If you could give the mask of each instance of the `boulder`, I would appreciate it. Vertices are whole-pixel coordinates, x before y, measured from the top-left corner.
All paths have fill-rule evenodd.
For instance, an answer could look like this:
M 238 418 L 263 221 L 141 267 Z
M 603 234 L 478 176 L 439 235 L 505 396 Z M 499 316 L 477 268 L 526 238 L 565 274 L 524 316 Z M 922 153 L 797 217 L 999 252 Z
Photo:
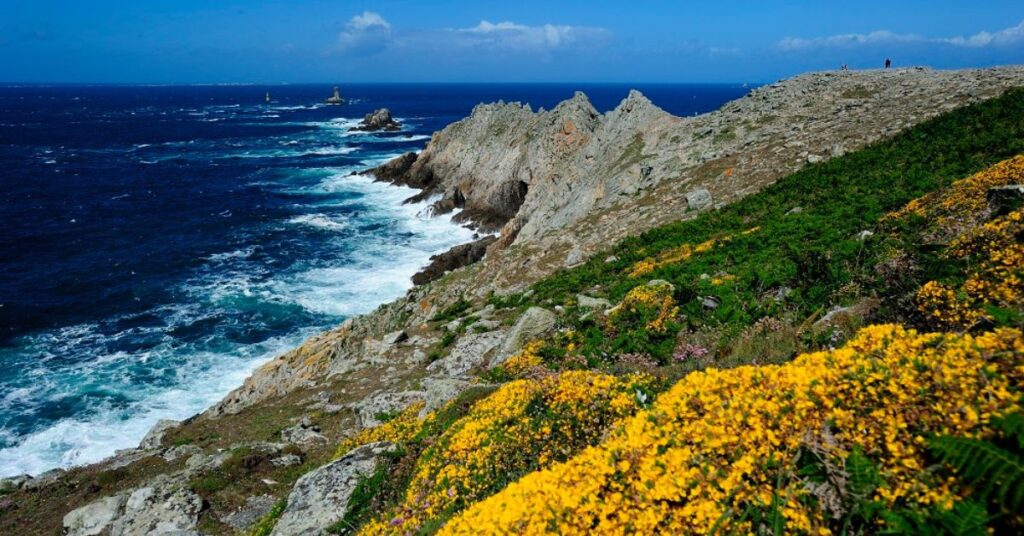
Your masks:
M 586 309 L 603 310 L 609 309 L 611 305 L 610 301 L 600 298 L 595 298 L 581 294 L 577 294 L 577 300 L 579 307 Z
M 483 258 L 489 246 L 498 238 L 494 236 L 486 236 L 476 241 L 455 246 L 447 251 L 430 257 L 430 262 L 424 269 L 412 276 L 413 285 L 422 285 L 438 279 L 450 271 L 475 263 Z
M 428 365 L 427 369 L 432 372 L 442 372 L 448 376 L 459 376 L 482 364 L 486 363 L 488 357 L 505 339 L 505 331 L 490 331 L 482 333 L 469 333 L 459 338 L 447 356 Z
M 684 194 L 687 204 L 687 208 L 691 210 L 698 210 L 710 206 L 712 202 L 712 197 L 710 191 L 705 188 L 697 188 Z
M 147 433 L 139 444 L 139 448 L 145 450 L 160 449 L 163 438 L 167 431 L 180 425 L 180 421 L 165 419 L 160 419 Z
M 295 454 L 288 454 L 270 459 L 271 464 L 276 467 L 286 467 L 300 465 L 302 462 L 302 458 Z
M 234 512 L 225 516 L 221 517 L 221 521 L 226 524 L 239 531 L 246 531 L 250 528 L 265 515 L 270 512 L 278 500 L 270 495 L 259 495 L 246 498 L 246 504 Z
M 498 365 L 521 350 L 526 343 L 545 334 L 554 328 L 557 322 L 557 316 L 549 310 L 534 306 L 527 309 L 512 328 L 496 358 L 489 365 L 494 366 Z
M 277 536 L 322 535 L 326 528 L 343 518 L 347 512 L 350 496 L 362 477 L 369 476 L 374 472 L 381 457 L 385 453 L 394 450 L 395 444 L 388 442 L 377 442 L 358 447 L 339 459 L 312 471 L 299 479 L 295 484 L 288 498 L 286 507 L 271 534 Z
M 360 124 L 350 129 L 350 131 L 395 131 L 400 130 L 401 126 L 392 116 L 390 110 L 386 108 L 381 108 L 365 115 Z
M 565 259 L 564 266 L 568 268 L 574 267 L 584 263 L 586 259 L 583 250 L 578 246 L 574 246 L 568 253 Z
M 106 531 L 120 514 L 127 498 L 124 494 L 100 499 L 70 512 L 64 516 L 63 521 L 64 532 L 66 536 L 93 536 L 101 534 Z
M 103 534 L 113 536 L 175 535 L 198 535 L 195 529 L 199 514 L 202 508 L 202 499 L 193 492 L 167 477 L 158 477 L 150 485 L 138 488 L 132 491 L 100 499 L 70 512 L 63 519 L 64 532 L 68 536 L 90 536 Z
M 312 423 L 308 417 L 303 417 L 298 424 L 280 431 L 282 438 L 285 442 L 300 445 L 314 445 L 318 443 L 325 443 L 329 440 L 320 433 L 320 428 Z
M 0 494 L 13 492 L 18 490 L 25 486 L 32 478 L 30 475 L 24 474 L 0 479 Z
M 401 391 L 399 392 L 383 392 L 363 398 L 350 404 L 351 408 L 359 415 L 360 424 L 364 427 L 374 427 L 383 423 L 378 417 L 383 414 L 394 413 L 403 410 L 416 402 L 423 400 L 423 393 L 419 391 Z
M 385 344 L 389 346 L 393 346 L 400 343 L 405 341 L 409 338 L 407 333 L 403 330 L 399 330 L 385 335 L 382 340 Z

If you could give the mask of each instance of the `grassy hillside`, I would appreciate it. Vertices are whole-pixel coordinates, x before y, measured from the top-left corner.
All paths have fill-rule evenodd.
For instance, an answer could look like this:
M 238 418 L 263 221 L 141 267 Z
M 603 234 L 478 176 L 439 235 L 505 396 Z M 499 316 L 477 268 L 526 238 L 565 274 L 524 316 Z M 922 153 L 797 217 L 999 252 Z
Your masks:
M 368 476 L 339 532 L 385 533 L 592 532 L 926 533 L 1021 529 L 1019 511 L 1024 494 L 1020 392 L 1024 378 L 1022 319 L 1024 209 L 1012 204 L 990 208 L 985 196 L 992 186 L 1024 182 L 1024 134 L 1024 90 L 945 115 L 871 148 L 805 169 L 736 204 L 629 239 L 586 264 L 537 283 L 528 293 L 489 300 L 502 309 L 559 306 L 560 328 L 483 377 L 502 386 L 471 404 L 462 401 L 419 420 L 416 407 L 342 445 L 339 454 L 362 442 L 389 438 L 403 446 L 390 478 Z M 608 299 L 611 309 L 581 307 L 579 296 Z M 475 304 L 464 303 L 437 322 L 471 314 Z

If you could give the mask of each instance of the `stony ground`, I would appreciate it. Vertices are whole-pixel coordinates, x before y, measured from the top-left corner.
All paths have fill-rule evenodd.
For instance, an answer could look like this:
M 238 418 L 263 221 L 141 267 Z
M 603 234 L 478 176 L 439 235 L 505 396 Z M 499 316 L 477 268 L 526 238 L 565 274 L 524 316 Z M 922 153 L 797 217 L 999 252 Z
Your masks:
M 948 110 L 998 95 L 1011 87 L 1024 86 L 1024 67 L 960 71 L 906 70 L 812 73 L 763 87 L 713 113 L 689 118 L 673 117 L 633 92 L 614 111 L 599 115 L 581 93 L 548 112 L 533 112 L 519 104 L 482 105 L 468 118 L 440 132 L 405 173 L 431 177 L 426 191 L 442 195 L 437 210 L 462 207 L 467 218 L 502 232 L 484 260 L 412 290 L 406 296 L 317 337 L 261 367 L 245 384 L 204 414 L 149 437 L 141 447 L 100 464 L 4 484 L 0 496 L 0 534 L 55 534 L 65 527 L 73 534 L 144 534 L 157 529 L 222 534 L 245 530 L 292 492 L 286 527 L 305 519 L 328 525 L 345 508 L 355 472 L 371 469 L 387 445 L 351 454 L 327 466 L 339 441 L 419 400 L 432 410 L 480 381 L 476 374 L 515 353 L 526 340 L 549 329 L 557 320 L 558 308 L 496 309 L 485 304 L 487 295 L 518 290 L 562 268 L 579 264 L 622 238 L 747 196 L 805 165 L 856 150 Z

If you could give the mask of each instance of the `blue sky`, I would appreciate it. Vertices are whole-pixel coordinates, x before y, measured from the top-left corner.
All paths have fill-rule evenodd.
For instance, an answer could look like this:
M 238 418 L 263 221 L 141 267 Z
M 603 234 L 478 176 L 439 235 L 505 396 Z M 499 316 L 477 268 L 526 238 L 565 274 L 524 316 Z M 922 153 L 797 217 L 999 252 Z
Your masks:
M 834 68 L 845 62 L 852 68 L 878 67 L 887 55 L 898 65 L 928 65 L 941 68 L 1024 63 L 1024 4 L 1021 0 L 925 1 L 752 1 L 748 2 L 620 1 L 384 1 L 276 1 L 220 2 L 191 0 L 81 1 L 1 0 L 0 5 L 0 82 L 138 82 L 142 83 L 309 82 L 765 82 L 807 70 Z

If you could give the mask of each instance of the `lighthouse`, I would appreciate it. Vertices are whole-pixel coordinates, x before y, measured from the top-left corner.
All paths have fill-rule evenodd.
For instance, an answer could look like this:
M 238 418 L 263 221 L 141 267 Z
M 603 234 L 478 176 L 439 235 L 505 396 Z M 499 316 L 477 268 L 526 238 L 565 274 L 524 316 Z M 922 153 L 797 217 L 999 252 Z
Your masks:
M 330 104 L 344 104 L 344 99 L 340 95 L 340 91 L 338 86 L 333 86 L 333 95 L 325 100 L 325 103 Z

